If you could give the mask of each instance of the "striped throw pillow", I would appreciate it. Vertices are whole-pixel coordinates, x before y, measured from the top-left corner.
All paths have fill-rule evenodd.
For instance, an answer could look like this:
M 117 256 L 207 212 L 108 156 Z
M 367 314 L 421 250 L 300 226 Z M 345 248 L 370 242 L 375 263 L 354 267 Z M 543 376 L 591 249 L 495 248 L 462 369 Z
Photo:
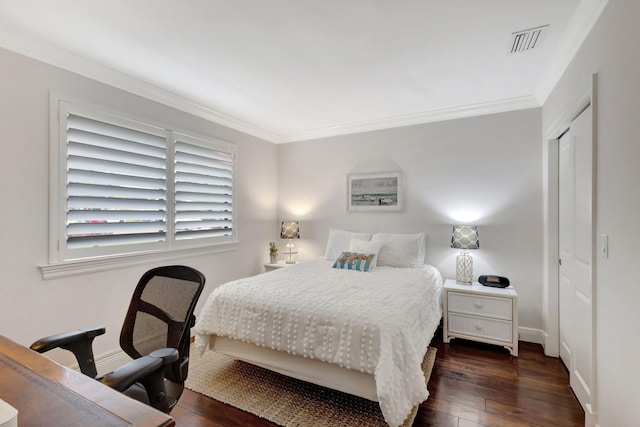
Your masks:
M 353 270 L 365 272 L 372 270 L 375 264 L 374 263 L 375 254 L 370 254 L 354 252 L 342 252 L 333 265 L 333 268 Z

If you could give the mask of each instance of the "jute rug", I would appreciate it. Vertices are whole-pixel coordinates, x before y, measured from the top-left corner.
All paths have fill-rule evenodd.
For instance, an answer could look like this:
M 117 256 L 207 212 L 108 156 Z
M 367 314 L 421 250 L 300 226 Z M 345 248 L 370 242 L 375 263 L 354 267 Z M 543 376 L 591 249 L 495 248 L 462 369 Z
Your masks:
M 285 427 L 306 427 L 311 426 L 328 427 L 345 426 L 362 427 L 387 426 L 381 413 L 378 403 L 295 379 L 222 355 L 208 351 L 201 357 L 197 351 L 192 351 L 189 364 L 189 374 L 185 386 L 194 391 L 253 414 Z M 421 367 L 428 383 L 435 361 L 437 349 L 429 347 Z M 403 426 L 411 426 L 419 407 L 415 406 Z

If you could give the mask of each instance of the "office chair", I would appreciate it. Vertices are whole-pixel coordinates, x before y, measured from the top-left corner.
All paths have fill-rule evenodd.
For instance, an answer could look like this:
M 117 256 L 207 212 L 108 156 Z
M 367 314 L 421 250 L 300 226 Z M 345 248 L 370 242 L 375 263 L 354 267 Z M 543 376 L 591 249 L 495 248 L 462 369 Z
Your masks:
M 78 362 L 81 372 L 135 399 L 150 405 L 166 413 L 170 412 L 182 393 L 188 372 L 190 340 L 190 329 L 195 323 L 194 309 L 205 283 L 205 277 L 195 269 L 184 266 L 165 266 L 150 270 L 142 276 L 133 294 L 120 335 L 120 347 L 134 360 L 98 379 L 92 348 L 94 338 L 105 333 L 105 327 L 91 327 L 42 338 L 31 345 L 31 349 L 42 353 L 58 347 L 72 352 Z

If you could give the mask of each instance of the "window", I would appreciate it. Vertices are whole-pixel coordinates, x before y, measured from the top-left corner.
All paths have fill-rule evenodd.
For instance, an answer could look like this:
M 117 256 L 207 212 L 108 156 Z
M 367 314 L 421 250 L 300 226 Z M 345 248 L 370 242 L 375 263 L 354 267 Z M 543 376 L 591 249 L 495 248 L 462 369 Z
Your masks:
M 234 158 L 233 153 L 221 150 L 216 150 L 200 145 L 192 138 L 186 135 L 175 134 L 173 141 L 174 147 L 174 167 L 175 177 L 174 200 L 175 206 L 174 237 L 177 241 L 196 239 L 222 239 L 232 235 L 233 225 L 233 176 Z
M 232 143 L 170 130 L 163 126 L 139 122 L 90 107 L 58 100 L 51 105 L 56 111 L 57 124 L 52 120 L 52 135 L 57 134 L 52 148 L 51 227 L 50 264 L 111 258 L 126 255 L 127 259 L 143 254 L 163 253 L 198 248 L 218 248 L 235 241 L 233 193 L 236 149 Z

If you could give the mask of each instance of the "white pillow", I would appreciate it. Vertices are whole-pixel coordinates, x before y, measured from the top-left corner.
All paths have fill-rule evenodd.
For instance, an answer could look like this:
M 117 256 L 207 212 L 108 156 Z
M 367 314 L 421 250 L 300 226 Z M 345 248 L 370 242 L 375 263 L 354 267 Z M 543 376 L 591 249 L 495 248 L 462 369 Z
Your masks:
M 371 241 L 382 244 L 377 261 L 377 265 L 385 265 L 397 267 L 424 267 L 426 237 L 424 233 L 412 234 L 403 234 L 379 233 L 372 236 Z
M 350 244 L 352 239 L 356 239 L 370 241 L 372 234 L 370 233 L 360 233 L 342 230 L 330 229 L 328 240 L 325 252 L 325 259 L 330 260 L 335 260 L 342 252 L 349 251 Z
M 374 242 L 355 238 L 351 240 L 349 250 L 351 252 L 371 254 L 374 254 L 375 256 L 372 261 L 371 268 L 375 267 L 377 265 L 377 261 L 382 244 L 382 242 Z

